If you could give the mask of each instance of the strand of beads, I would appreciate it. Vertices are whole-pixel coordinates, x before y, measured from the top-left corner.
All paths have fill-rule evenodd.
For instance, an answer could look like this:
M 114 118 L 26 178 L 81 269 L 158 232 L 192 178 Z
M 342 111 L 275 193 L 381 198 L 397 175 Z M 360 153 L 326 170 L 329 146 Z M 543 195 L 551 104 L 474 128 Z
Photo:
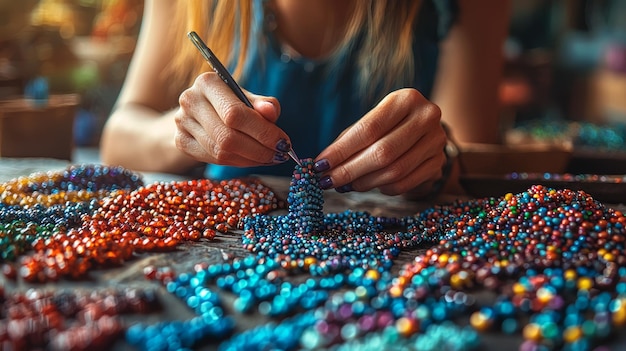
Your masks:
M 283 206 L 281 202 L 270 189 L 256 180 L 233 180 L 217 182 L 204 179 L 179 182 L 149 184 L 129 192 L 118 192 L 101 200 L 100 206 L 92 213 L 81 217 L 81 227 L 53 233 L 47 237 L 38 238 L 32 242 L 33 253 L 20 260 L 20 277 L 31 282 L 53 281 L 64 276 L 76 279 L 83 277 L 94 267 L 118 266 L 131 258 L 134 253 L 174 250 L 182 241 L 197 241 L 201 239 L 213 239 L 217 231 L 226 232 L 231 228 L 237 227 L 242 216 L 265 213 Z
M 64 234 L 81 226 L 85 215 L 90 214 L 98 208 L 100 200 L 114 192 L 124 192 L 135 189 L 143 184 L 139 175 L 123 168 L 98 165 L 72 165 L 62 171 L 33 174 L 27 177 L 22 177 L 0 184 L 0 249 L 2 249 L 2 262 L 13 261 L 35 248 L 41 248 L 43 243 L 60 244 L 51 239 L 60 233 Z M 18 270 L 27 281 L 37 281 L 56 280 L 60 273 L 72 272 L 76 274 L 85 271 L 81 265 L 75 265 L 72 257 L 65 257 L 59 264 L 59 258 L 63 257 L 65 251 L 53 250 L 46 255 L 47 265 L 38 263 L 44 258 L 27 258 L 21 263 L 22 269 Z M 15 278 L 14 267 L 4 269 L 8 278 Z
M 93 211 L 99 205 L 94 198 L 87 202 L 68 203 L 64 205 L 57 204 L 47 207 L 37 204 L 29 207 L 15 206 L 0 204 L 0 246 L 0 262 L 13 261 L 19 256 L 32 249 L 32 243 L 36 240 L 49 238 L 54 232 L 65 231 L 69 228 L 80 227 L 83 216 Z
M 167 291 L 173 294 L 185 303 L 198 316 L 182 321 L 166 321 L 151 325 L 143 323 L 138 323 L 128 328 L 125 335 L 126 342 L 143 350 L 178 350 L 189 349 L 203 341 L 213 342 L 225 339 L 232 334 L 235 324 L 232 317 L 226 316 L 222 304 L 222 298 L 206 284 L 207 272 L 201 265 L 196 265 L 196 271 L 194 275 L 185 273 L 175 276 L 172 271 L 168 269 L 165 275 L 172 277 L 160 281 L 166 286 Z M 154 276 L 148 277 L 155 280 L 160 272 L 156 269 Z
M 134 248 L 141 251 L 170 250 L 182 240 L 196 241 L 202 238 L 213 239 L 215 231 L 226 232 L 231 228 L 240 227 L 240 219 L 246 216 L 266 213 L 282 207 L 282 203 L 271 190 L 256 179 L 245 180 L 237 179 L 216 182 L 206 179 L 179 182 L 156 183 L 140 188 L 135 191 L 108 198 L 91 218 L 86 219 L 85 227 L 97 232 L 118 230 L 137 233 L 140 237 L 133 241 Z
M 86 202 L 93 198 L 100 199 L 114 191 L 121 190 L 126 191 L 135 189 L 143 185 L 141 176 L 125 168 L 86 164 L 87 165 L 70 165 L 63 171 L 40 173 L 35 173 L 27 177 L 20 177 L 4 183 L 0 184 L 0 203 L 8 205 L 31 206 L 36 205 L 51 206 L 57 204 L 63 205 L 69 202 Z
M 152 290 L 128 289 L 104 289 L 93 291 L 74 290 L 70 291 L 47 291 L 36 289 L 8 294 L 2 293 L 2 302 L 0 312 L 3 317 L 0 323 L 0 344 L 4 349 L 19 350 L 33 350 L 37 349 L 58 350 L 108 350 L 124 331 L 126 327 L 120 318 L 121 315 L 151 313 L 161 308 Z

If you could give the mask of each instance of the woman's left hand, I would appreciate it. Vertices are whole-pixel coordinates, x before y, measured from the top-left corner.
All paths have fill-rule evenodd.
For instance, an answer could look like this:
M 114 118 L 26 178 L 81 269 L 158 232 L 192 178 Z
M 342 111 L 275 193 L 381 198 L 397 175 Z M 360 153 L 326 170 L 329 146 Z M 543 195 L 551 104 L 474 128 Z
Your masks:
M 426 99 L 423 95 L 413 88 L 404 88 L 388 94 L 383 100 L 356 123 L 346 130 L 316 158 L 316 170 L 322 172 L 320 184 L 324 189 L 335 188 L 338 192 L 355 191 L 366 191 L 377 188 L 385 195 L 397 195 L 409 192 L 416 196 L 428 194 L 432 186 L 442 175 L 442 168 L 446 161 L 444 150 L 446 135 L 441 125 L 441 111 L 437 106 Z

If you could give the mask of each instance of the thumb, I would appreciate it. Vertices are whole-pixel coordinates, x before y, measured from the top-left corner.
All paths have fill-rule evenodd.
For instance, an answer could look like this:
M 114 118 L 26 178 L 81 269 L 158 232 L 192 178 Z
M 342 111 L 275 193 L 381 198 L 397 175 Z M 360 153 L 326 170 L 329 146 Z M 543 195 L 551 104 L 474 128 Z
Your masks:
M 251 103 L 256 111 L 260 114 L 267 120 L 273 123 L 277 121 L 280 115 L 281 110 L 280 105 L 277 99 L 273 97 L 263 96 L 261 95 L 249 94 Z

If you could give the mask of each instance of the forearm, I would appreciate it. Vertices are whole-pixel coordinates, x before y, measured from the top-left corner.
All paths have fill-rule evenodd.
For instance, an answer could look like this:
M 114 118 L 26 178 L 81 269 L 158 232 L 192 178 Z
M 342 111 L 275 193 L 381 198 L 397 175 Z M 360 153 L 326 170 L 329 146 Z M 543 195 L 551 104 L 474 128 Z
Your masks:
M 442 47 L 442 54 L 439 63 L 440 67 L 434 92 L 433 101 L 441 108 L 443 121 L 450 127 L 452 138 L 460 144 L 467 143 L 497 143 L 500 139 L 500 106 L 498 96 L 498 91 L 501 80 L 504 60 L 503 53 L 503 45 L 508 32 L 509 0 L 466 0 L 460 2 L 460 17 L 457 25 L 453 27 Z
M 116 110 L 110 117 L 103 131 L 100 145 L 102 162 L 106 164 L 119 165 L 138 171 L 171 173 L 184 174 L 199 163 L 185 154 L 176 147 L 175 140 L 176 125 L 173 116 L 174 110 L 163 114 L 143 106 L 130 104 L 125 104 Z

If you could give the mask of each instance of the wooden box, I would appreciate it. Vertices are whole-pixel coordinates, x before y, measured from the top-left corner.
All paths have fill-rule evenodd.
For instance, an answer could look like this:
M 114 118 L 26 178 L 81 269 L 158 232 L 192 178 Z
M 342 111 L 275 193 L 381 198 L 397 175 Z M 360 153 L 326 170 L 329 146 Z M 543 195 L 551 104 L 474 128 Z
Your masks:
M 26 99 L 21 97 L 4 100 L 0 100 L 0 157 L 26 157 L 49 158 L 71 160 L 73 147 L 73 130 L 74 120 L 79 99 L 76 94 L 64 94 L 62 95 L 51 95 L 47 103 L 41 106 L 35 105 L 32 100 Z
M 478 144 L 467 144 L 460 148 L 459 158 L 462 175 L 505 175 L 516 172 L 519 173 L 564 173 L 571 156 L 571 147 L 564 145 L 535 144 L 523 145 L 500 145 Z

